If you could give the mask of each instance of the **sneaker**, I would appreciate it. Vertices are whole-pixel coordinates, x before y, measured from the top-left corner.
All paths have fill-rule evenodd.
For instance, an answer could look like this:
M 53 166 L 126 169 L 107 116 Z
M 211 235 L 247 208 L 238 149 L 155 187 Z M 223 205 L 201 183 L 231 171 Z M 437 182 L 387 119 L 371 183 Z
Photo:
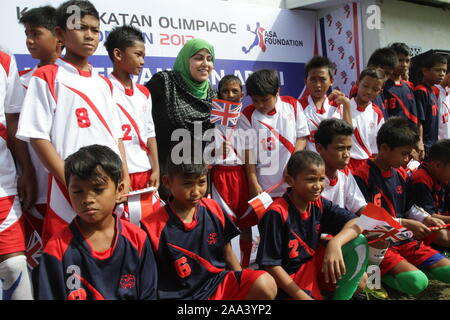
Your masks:
M 365 300 L 369 300 L 369 298 L 368 294 L 364 291 L 360 292 L 355 292 L 352 298 L 350 299 L 352 300 L 356 300 L 360 301 Z
M 364 290 L 364 293 L 366 293 L 368 301 L 369 299 L 369 295 L 378 300 L 387 300 L 389 297 L 387 292 L 381 285 L 380 289 L 369 289 L 367 286 Z

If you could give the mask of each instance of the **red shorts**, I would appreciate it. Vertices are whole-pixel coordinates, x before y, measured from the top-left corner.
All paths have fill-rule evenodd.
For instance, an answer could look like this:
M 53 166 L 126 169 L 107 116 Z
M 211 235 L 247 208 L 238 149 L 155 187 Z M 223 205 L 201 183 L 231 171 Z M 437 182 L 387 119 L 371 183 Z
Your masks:
M 240 165 L 236 166 L 227 166 L 215 165 L 211 171 L 211 180 L 212 198 L 219 203 L 222 209 L 240 229 L 247 229 L 254 225 L 256 225 L 258 221 L 257 217 L 252 210 L 249 214 L 245 215 L 249 208 L 248 199 L 249 201 L 248 188 L 248 184 L 246 174 L 244 167 Z
M 25 243 L 25 231 L 21 207 L 18 196 L 14 195 L 0 198 L 0 255 L 3 255 L 18 252 L 25 251 L 26 246 Z
M 408 262 L 417 267 L 423 267 L 431 265 L 439 261 L 445 257 L 434 249 L 427 245 L 422 241 L 412 240 L 412 241 L 399 245 L 395 246 L 391 246 L 387 251 L 380 265 L 381 275 L 383 275 L 387 273 L 395 267 L 399 263 L 404 260 L 408 261 Z
M 322 300 L 323 298 L 320 290 L 335 291 L 335 285 L 325 283 L 323 275 L 321 271 L 325 250 L 325 245 L 319 244 L 313 258 L 307 262 L 301 265 L 301 267 L 295 273 L 290 275 L 290 276 L 299 287 L 301 289 L 316 300 Z
M 358 159 L 350 158 L 350 161 L 348 165 L 348 168 L 351 172 L 353 174 L 355 173 L 357 169 L 367 161 L 367 159 Z
M 263 274 L 267 271 L 259 270 L 245 269 L 241 271 L 231 271 L 227 274 L 214 293 L 210 296 L 209 300 L 243 300 L 247 295 L 255 281 Z
M 148 170 L 150 171 L 132 173 L 128 176 L 130 176 L 130 185 L 132 191 L 146 188 L 151 176 L 152 172 L 152 170 Z

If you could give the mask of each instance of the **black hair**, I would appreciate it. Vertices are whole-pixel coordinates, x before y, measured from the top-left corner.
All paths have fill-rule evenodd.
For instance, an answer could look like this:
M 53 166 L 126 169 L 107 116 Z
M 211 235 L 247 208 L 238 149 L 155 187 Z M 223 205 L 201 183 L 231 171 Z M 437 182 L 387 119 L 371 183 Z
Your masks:
M 352 126 L 344 120 L 335 118 L 328 118 L 330 119 L 325 119 L 321 121 L 317 130 L 314 136 L 315 143 L 317 143 L 321 145 L 325 148 L 332 143 L 333 139 L 337 136 L 341 135 L 346 136 L 352 136 L 354 130 Z
M 384 67 L 388 67 L 393 69 L 397 67 L 399 63 L 397 55 L 395 51 L 387 47 L 383 47 L 385 48 L 379 48 L 374 51 L 370 57 L 367 64 L 368 67 L 378 67 L 382 68 Z
M 208 166 L 203 160 L 199 161 L 194 156 L 190 157 L 190 161 L 183 161 L 180 163 L 175 163 L 171 158 L 173 157 L 169 156 L 167 160 L 167 171 L 169 178 L 176 177 L 174 176 L 191 177 L 198 178 L 208 173 Z
M 391 49 L 398 55 L 410 56 L 410 48 L 404 43 L 398 42 L 394 42 L 396 43 L 392 43 L 389 47 Z
M 419 140 L 419 136 L 417 130 L 411 126 L 408 120 L 402 117 L 390 117 L 381 127 L 378 132 L 376 139 L 377 145 L 379 149 L 382 144 L 386 144 L 391 150 L 397 147 L 409 146 L 416 147 Z
M 448 62 L 447 58 L 444 55 L 436 53 L 434 53 L 425 57 L 422 67 L 427 69 L 432 68 L 439 64 L 447 64 Z
M 106 49 L 111 60 L 113 61 L 113 52 L 116 47 L 122 51 L 123 51 L 127 48 L 133 46 L 135 41 L 144 42 L 144 38 L 142 32 L 137 28 L 133 26 L 127 25 L 122 26 L 114 27 L 108 35 L 104 45 Z
M 103 145 L 94 144 L 81 148 L 76 152 L 67 157 L 64 162 L 64 173 L 67 187 L 69 185 L 70 177 L 74 175 L 84 180 L 94 180 L 96 179 L 105 180 L 105 178 L 101 172 L 102 171 L 114 182 L 117 187 L 122 178 L 122 162 L 118 154 L 108 147 Z
M 256 71 L 250 75 L 247 79 L 245 84 L 246 86 L 246 95 L 251 96 L 255 95 L 262 96 L 271 95 L 276 96 L 279 88 L 280 87 L 279 83 L 279 79 L 278 72 L 272 69 L 262 69 Z
M 313 165 L 320 166 L 325 166 L 324 160 L 322 158 L 318 153 L 312 151 L 306 150 L 301 150 L 303 151 L 298 151 L 293 154 L 290 158 L 286 166 L 287 174 L 293 178 L 294 178 L 300 173 L 308 168 Z
M 29 24 L 36 27 L 43 27 L 50 31 L 54 34 L 56 25 L 56 9 L 48 4 L 47 6 L 43 6 L 30 9 L 23 13 L 19 20 L 22 25 Z
M 327 68 L 329 73 L 330 79 L 333 79 L 334 69 L 333 64 L 327 57 L 321 56 L 314 56 L 313 58 L 309 60 L 305 66 L 304 74 L 304 78 L 307 79 L 309 73 L 312 69 L 323 68 Z
M 430 148 L 428 154 L 428 161 L 438 161 L 442 162 L 446 164 L 450 163 L 450 139 L 441 139 L 434 143 Z
M 383 82 L 386 80 L 386 75 L 384 71 L 382 69 L 378 68 L 366 68 L 360 73 L 359 80 L 360 81 L 366 76 L 374 78 Z
M 76 14 L 79 14 L 80 19 L 87 15 L 93 16 L 98 20 L 100 20 L 99 13 L 95 7 L 90 1 L 86 0 L 70 0 L 61 4 L 56 10 L 56 20 L 57 26 L 65 30 L 67 29 L 67 25 L 68 19 L 72 17 Z M 76 6 L 79 11 L 72 10 L 73 6 Z
M 242 82 L 239 77 L 238 77 L 234 75 L 228 74 L 230 75 L 226 75 L 219 81 L 218 85 L 218 89 L 219 93 L 223 85 L 229 82 L 237 82 L 242 90 L 243 86 L 242 87 Z

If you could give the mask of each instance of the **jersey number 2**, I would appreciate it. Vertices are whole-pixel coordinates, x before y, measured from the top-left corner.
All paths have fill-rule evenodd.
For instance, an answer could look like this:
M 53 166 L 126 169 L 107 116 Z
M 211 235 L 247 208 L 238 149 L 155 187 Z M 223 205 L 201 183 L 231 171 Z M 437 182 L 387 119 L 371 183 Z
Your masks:
M 75 112 L 77 119 L 78 124 L 80 128 L 85 128 L 90 127 L 91 123 L 89 117 L 88 112 L 86 108 L 77 108 L 75 111 Z
M 181 278 L 185 278 L 189 276 L 191 273 L 191 269 L 188 263 L 187 262 L 187 258 L 183 256 L 175 261 L 175 268 L 178 274 Z
M 296 258 L 299 254 L 298 250 L 299 243 L 297 239 L 292 239 L 294 240 L 290 240 L 288 245 L 291 250 L 289 253 L 289 258 Z
M 124 124 L 123 126 L 122 124 L 123 136 L 122 140 L 124 141 L 128 141 L 132 140 L 132 136 L 130 134 L 131 130 L 131 126 L 128 124 Z

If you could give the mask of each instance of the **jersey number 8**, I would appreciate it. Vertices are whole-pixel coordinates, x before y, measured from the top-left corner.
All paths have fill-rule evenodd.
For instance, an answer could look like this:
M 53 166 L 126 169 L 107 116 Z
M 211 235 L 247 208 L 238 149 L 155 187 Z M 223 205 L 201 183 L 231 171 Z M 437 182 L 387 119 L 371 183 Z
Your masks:
M 75 111 L 76 116 L 77 118 L 78 126 L 81 128 L 85 128 L 90 127 L 91 123 L 90 121 L 88 112 L 86 108 L 77 108 Z

